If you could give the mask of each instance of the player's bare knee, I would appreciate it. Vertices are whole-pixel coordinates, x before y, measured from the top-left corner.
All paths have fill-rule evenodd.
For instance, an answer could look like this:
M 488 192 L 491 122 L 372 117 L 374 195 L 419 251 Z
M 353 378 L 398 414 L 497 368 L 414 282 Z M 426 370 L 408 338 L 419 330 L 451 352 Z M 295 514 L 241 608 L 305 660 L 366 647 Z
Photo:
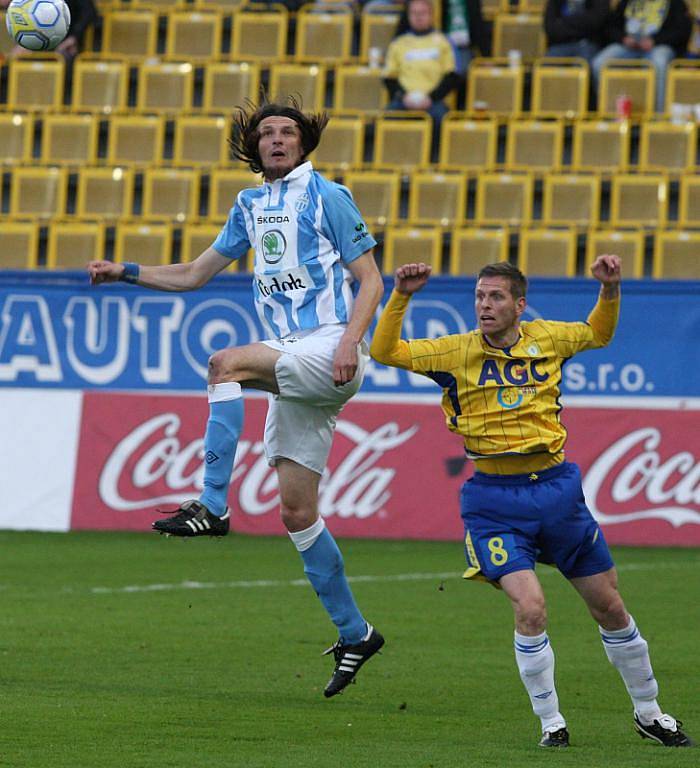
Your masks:
M 614 592 L 603 604 L 592 609 L 593 616 L 602 627 L 609 630 L 624 629 L 629 623 L 629 615 L 626 610 L 622 599 L 618 592 Z
M 235 363 L 236 359 L 235 350 L 226 349 L 220 350 L 211 355 L 208 362 L 208 384 L 212 385 L 227 382 L 237 381 L 236 374 L 236 367 Z
M 312 525 L 316 519 L 315 513 L 306 506 L 290 500 L 286 503 L 283 499 L 280 508 L 280 513 L 281 519 L 287 530 L 292 532 L 304 530 Z
M 519 632 L 529 635 L 538 635 L 546 629 L 547 619 L 546 607 L 543 600 L 530 598 L 519 602 L 514 606 L 517 626 Z

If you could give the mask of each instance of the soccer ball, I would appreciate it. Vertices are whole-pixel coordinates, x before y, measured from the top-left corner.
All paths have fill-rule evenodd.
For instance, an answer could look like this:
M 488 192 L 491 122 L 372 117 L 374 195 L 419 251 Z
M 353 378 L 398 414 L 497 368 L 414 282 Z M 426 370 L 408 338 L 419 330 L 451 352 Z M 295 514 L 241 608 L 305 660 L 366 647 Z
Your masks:
M 6 24 L 8 32 L 15 42 L 29 50 L 36 51 L 53 50 L 67 35 L 71 20 L 69 8 L 63 0 L 12 0 L 7 8 L 6 19 Z

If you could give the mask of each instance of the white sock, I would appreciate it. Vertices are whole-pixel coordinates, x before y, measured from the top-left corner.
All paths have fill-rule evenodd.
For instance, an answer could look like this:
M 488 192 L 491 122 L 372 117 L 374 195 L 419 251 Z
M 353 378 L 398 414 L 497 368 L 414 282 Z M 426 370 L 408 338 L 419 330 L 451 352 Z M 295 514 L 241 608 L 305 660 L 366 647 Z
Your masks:
M 634 619 L 630 616 L 628 627 L 618 630 L 609 630 L 599 627 L 605 651 L 610 662 L 616 667 L 622 678 L 633 703 L 635 711 L 643 724 L 650 724 L 663 714 L 657 702 L 658 686 L 651 665 L 646 642 L 637 629 Z
M 554 656 L 546 631 L 536 636 L 525 636 L 516 631 L 514 636 L 515 656 L 521 679 L 528 693 L 534 713 L 541 718 L 542 730 L 552 732 L 566 726 L 566 721 L 559 711 L 559 703 L 554 681 Z
M 242 397 L 242 386 L 237 382 L 224 382 L 218 384 L 208 385 L 207 390 L 209 403 L 222 402 L 236 399 Z
M 293 532 L 288 532 L 291 539 L 299 552 L 303 552 L 309 549 L 314 544 L 325 528 L 325 521 L 320 515 L 317 520 L 309 527 L 301 531 Z

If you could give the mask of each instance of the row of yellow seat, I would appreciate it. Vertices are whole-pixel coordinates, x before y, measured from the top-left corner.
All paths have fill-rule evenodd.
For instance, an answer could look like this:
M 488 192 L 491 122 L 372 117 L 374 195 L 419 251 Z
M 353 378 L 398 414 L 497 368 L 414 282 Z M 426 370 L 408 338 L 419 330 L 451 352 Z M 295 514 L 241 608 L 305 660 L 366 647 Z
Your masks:
M 457 112 L 449 114 L 442 122 L 439 163 L 430 166 L 431 122 L 425 114 L 385 113 L 369 121 L 359 114 L 334 114 L 311 161 L 323 169 L 364 168 L 408 170 L 433 167 L 471 172 L 494 170 L 528 170 L 540 173 L 562 171 L 596 171 L 610 174 L 630 170 L 664 172 L 675 176 L 698 168 L 698 128 L 695 122 L 674 123 L 661 119 L 644 120 L 639 123 L 582 119 L 574 122 L 570 143 L 562 120 L 476 118 Z M 10 165 L 35 161 L 72 166 L 101 163 L 134 166 L 159 165 L 169 161 L 175 166 L 206 168 L 227 164 L 230 160 L 231 117 L 185 113 L 169 124 L 164 116 L 119 114 L 100 116 L 89 114 L 56 113 L 34 114 L 0 110 L 0 163 Z M 172 128 L 172 155 L 166 159 L 166 137 Z M 106 131 L 106 146 L 100 147 L 100 132 Z M 638 128 L 639 141 L 632 142 L 632 128 Z M 499 161 L 499 145 L 504 141 L 502 157 Z
M 453 228 L 446 232 L 437 227 L 388 227 L 380 236 L 379 256 L 383 271 L 389 274 L 402 263 L 422 261 L 453 275 L 475 274 L 484 263 L 507 259 L 514 239 L 508 228 Z M 109 235 L 114 261 L 137 261 L 143 264 L 170 264 L 174 251 L 174 234 L 177 230 L 178 261 L 190 261 L 212 243 L 220 228 L 211 224 L 188 224 L 176 230 L 169 224 L 119 221 Z M 517 260 L 529 275 L 562 276 L 574 277 L 577 273 L 577 251 L 579 244 L 576 232 L 570 229 L 524 228 L 517 231 Z M 107 230 L 104 223 L 92 221 L 52 221 L 46 229 L 46 248 L 45 265 L 49 268 L 81 268 L 89 260 L 106 256 Z M 656 278 L 700 279 L 700 233 L 659 229 L 654 232 L 652 276 Z M 598 254 L 614 251 L 622 256 L 627 277 L 643 277 L 646 234 L 640 230 L 592 230 L 586 233 L 585 257 L 582 266 L 584 274 Z M 36 221 L 2 220 L 3 237 L 0 241 L 0 264 L 7 269 L 32 269 L 38 267 L 41 231 Z M 234 270 L 249 271 L 252 265 L 250 252 L 245 259 L 232 265 Z M 447 263 L 442 263 L 443 253 L 447 253 Z
M 377 114 L 387 106 L 387 94 L 380 69 L 362 65 L 340 65 L 328 68 L 322 63 L 281 63 L 272 58 L 263 64 L 253 60 L 202 62 L 198 66 L 202 74 L 201 109 L 228 113 L 247 98 L 255 100 L 264 81 L 271 95 L 299 94 L 306 109 L 321 109 L 329 105 L 333 110 Z M 588 116 L 589 72 L 583 59 L 537 59 L 532 66 L 530 109 L 525 110 L 526 66 L 511 67 L 505 58 L 476 58 L 469 67 L 465 106 L 472 115 L 559 117 L 570 119 Z M 82 53 L 74 63 L 72 97 L 69 106 L 72 110 L 109 113 L 133 107 L 140 111 L 174 114 L 193 110 L 195 96 L 198 65 L 187 56 L 178 61 L 151 59 L 132 64 L 120 57 L 102 58 Z M 64 61 L 59 57 L 43 55 L 22 57 L 8 61 L 7 107 L 17 109 L 62 109 L 64 102 Z M 631 99 L 632 117 L 654 115 L 654 69 L 647 60 L 612 60 L 602 69 L 598 117 L 614 117 L 617 113 L 617 98 L 623 94 Z M 671 116 L 679 103 L 694 120 L 694 106 L 700 103 L 700 60 L 679 59 L 672 61 L 667 72 L 666 114 Z M 132 76 L 137 82 L 135 99 L 130 104 L 129 85 Z M 454 93 L 447 102 L 454 109 L 458 102 Z
M 100 52 L 107 55 L 118 54 L 137 60 L 162 54 L 202 61 L 230 52 L 235 56 L 261 61 L 281 61 L 287 58 L 288 45 L 292 42 L 296 61 L 334 63 L 367 60 L 372 48 L 384 53 L 396 31 L 400 16 L 400 5 L 389 6 L 376 13 L 361 13 L 358 23 L 352 9 L 340 4 L 333 5 L 310 3 L 292 15 L 281 5 L 254 5 L 232 10 L 164 6 L 156 9 L 118 6 L 100 8 L 101 22 Z M 519 49 L 526 62 L 545 53 L 542 13 L 499 12 L 494 16 L 493 49 L 495 56 L 506 56 L 511 49 Z M 92 34 L 86 45 L 86 50 L 98 50 Z M 159 50 L 159 36 L 165 26 L 164 50 Z M 353 44 L 357 25 L 359 33 L 359 45 L 356 52 Z
M 54 166 L 21 166 L 9 172 L 9 195 L 3 209 L 13 216 L 29 215 L 44 219 L 66 215 L 69 191 L 75 215 L 115 219 L 135 216 L 164 221 L 224 221 L 239 191 L 256 183 L 260 180 L 244 169 L 215 169 L 205 176 L 199 170 L 149 166 L 141 174 L 128 167 L 80 167 L 74 188 L 71 184 L 68 169 Z M 541 217 L 539 221 L 585 228 L 600 222 L 606 212 L 611 227 L 657 227 L 669 224 L 684 227 L 700 227 L 700 176 L 691 173 L 680 178 L 675 222 L 670 220 L 671 191 L 667 175 L 659 173 L 617 174 L 611 179 L 604 207 L 601 203 L 601 178 L 595 174 L 547 174 L 542 177 Z M 486 224 L 526 225 L 535 220 L 536 177 L 529 173 L 482 173 L 475 177 L 473 203 L 469 205 L 467 175 L 418 170 L 409 177 L 406 221 L 447 226 L 471 221 Z M 395 172 L 347 171 L 340 178 L 350 190 L 369 224 L 401 223 L 401 175 Z M 134 204 L 137 189 L 140 195 L 138 207 Z

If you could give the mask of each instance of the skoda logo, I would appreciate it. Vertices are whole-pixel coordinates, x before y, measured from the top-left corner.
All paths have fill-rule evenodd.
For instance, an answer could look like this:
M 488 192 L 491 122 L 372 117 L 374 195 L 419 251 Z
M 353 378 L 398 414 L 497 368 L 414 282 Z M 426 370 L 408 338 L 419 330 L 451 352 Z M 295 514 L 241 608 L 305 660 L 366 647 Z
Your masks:
M 282 232 L 278 230 L 272 230 L 263 234 L 261 241 L 262 251 L 264 260 L 270 264 L 275 264 L 281 260 L 286 250 L 286 240 Z

